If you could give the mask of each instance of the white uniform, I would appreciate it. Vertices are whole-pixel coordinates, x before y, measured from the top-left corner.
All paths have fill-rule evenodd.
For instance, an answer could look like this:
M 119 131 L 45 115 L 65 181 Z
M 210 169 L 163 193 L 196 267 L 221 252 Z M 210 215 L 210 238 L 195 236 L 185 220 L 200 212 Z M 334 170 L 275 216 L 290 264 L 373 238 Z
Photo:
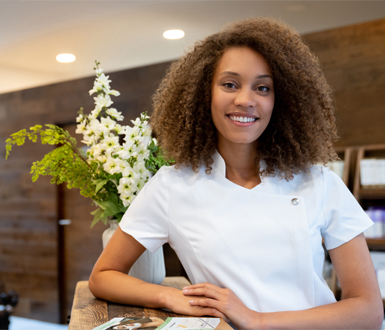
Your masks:
M 246 189 L 226 179 L 224 161 L 218 152 L 214 156 L 213 172 L 208 176 L 203 166 L 198 174 L 187 168 L 163 167 L 146 185 L 124 216 L 120 224 L 121 229 L 131 235 L 152 253 L 167 241 L 176 252 L 192 283 L 210 282 L 221 287 L 230 288 L 249 308 L 261 312 L 301 310 L 336 301 L 322 276 L 324 253 L 321 242 L 324 236 L 326 249 L 333 249 L 350 240 L 371 226 L 372 222 L 338 176 L 323 166 L 314 166 L 308 174 L 296 175 L 292 181 L 270 177 L 262 179 L 262 183 L 252 189 Z

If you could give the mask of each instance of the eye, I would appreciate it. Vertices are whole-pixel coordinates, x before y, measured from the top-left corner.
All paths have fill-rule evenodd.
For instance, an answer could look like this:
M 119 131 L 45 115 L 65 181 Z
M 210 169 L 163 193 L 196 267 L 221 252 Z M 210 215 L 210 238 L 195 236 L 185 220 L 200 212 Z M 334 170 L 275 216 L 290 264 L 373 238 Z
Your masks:
M 259 86 L 255 89 L 258 91 L 262 92 L 266 92 L 270 91 L 270 88 L 266 86 L 265 86 L 261 85 L 263 86 Z
M 228 82 L 227 83 L 223 83 L 222 85 L 227 88 L 230 89 L 234 89 L 236 88 L 235 84 Z

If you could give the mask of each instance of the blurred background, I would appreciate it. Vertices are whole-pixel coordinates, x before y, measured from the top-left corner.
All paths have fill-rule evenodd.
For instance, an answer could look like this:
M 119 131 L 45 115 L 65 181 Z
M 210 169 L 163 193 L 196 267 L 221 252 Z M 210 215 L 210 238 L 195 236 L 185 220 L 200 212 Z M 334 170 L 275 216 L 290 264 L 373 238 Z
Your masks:
M 172 61 L 178 58 L 198 40 L 217 31 L 227 23 L 235 20 L 259 16 L 273 17 L 284 21 L 297 29 L 320 60 L 326 77 L 334 91 L 338 129 L 341 138 L 336 147 L 345 166 L 340 174 L 365 209 L 385 206 L 385 190 L 381 184 L 366 190 L 360 183 L 359 162 L 361 158 L 385 157 L 385 1 L 144 1 L 52 1 L 0 1 L 0 291 L 15 290 L 21 297 L 13 315 L 57 323 L 66 323 L 70 313 L 76 282 L 87 279 L 93 266 L 102 249 L 101 234 L 107 228 L 101 223 L 90 229 L 94 207 L 75 190 L 50 184 L 50 178 L 41 178 L 33 184 L 29 173 L 32 162 L 41 159 L 52 147 L 28 142 L 22 147 L 14 147 L 9 159 L 5 161 L 5 140 L 14 132 L 39 124 L 56 124 L 68 130 L 75 136 L 77 110 L 82 106 L 88 114 L 94 107 L 88 92 L 93 87 L 94 73 L 94 61 L 98 60 L 112 81 L 111 87 L 122 94 L 113 100 L 115 108 L 125 115 L 124 125 L 144 111 L 151 113 L 151 97 Z M 184 271 L 170 248 L 165 247 L 167 275 L 185 275 Z M 176 40 L 167 40 L 161 35 L 168 29 L 182 29 L 186 37 Z M 58 63 L 56 55 L 69 52 L 77 57 L 73 63 Z M 375 241 L 369 241 L 372 250 L 381 251 L 385 246 L 382 231 Z

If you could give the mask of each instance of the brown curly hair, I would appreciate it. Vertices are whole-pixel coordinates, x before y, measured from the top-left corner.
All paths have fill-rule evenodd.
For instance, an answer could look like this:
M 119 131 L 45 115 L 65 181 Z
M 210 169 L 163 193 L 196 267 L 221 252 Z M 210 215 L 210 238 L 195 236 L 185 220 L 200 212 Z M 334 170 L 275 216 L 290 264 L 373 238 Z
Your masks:
M 331 90 L 324 77 L 318 60 L 296 31 L 284 24 L 273 19 L 255 18 L 235 22 L 227 26 L 221 31 L 195 44 L 192 50 L 171 65 L 165 77 L 153 97 L 154 111 L 151 117 L 151 124 L 160 145 L 166 152 L 169 157 L 174 159 L 177 166 L 184 164 L 196 171 L 201 165 L 205 165 L 207 174 L 211 171 L 212 157 L 217 147 L 217 133 L 211 117 L 211 83 L 217 63 L 226 50 L 233 47 L 246 46 L 262 54 L 269 65 L 273 76 L 275 91 L 275 102 L 271 120 L 263 134 L 259 137 L 258 150 L 259 158 L 265 160 L 267 166 L 260 174 L 264 176 L 274 176 L 278 174 L 288 180 L 301 171 L 307 171 L 312 164 L 329 162 L 338 158 L 331 143 L 337 138 Z

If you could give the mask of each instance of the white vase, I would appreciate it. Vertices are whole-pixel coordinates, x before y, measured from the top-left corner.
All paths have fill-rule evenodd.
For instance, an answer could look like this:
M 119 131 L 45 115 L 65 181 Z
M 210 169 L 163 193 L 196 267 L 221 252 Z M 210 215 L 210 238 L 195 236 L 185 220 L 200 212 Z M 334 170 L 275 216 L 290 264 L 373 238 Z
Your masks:
M 159 284 L 164 280 L 166 274 L 164 261 L 163 250 L 161 246 L 158 250 L 153 253 L 147 250 L 141 255 L 131 268 L 128 274 L 129 275 L 150 283 Z M 103 232 L 102 237 L 103 245 L 103 249 L 105 248 L 108 242 L 118 227 L 118 223 L 117 220 L 109 220 L 110 227 Z

